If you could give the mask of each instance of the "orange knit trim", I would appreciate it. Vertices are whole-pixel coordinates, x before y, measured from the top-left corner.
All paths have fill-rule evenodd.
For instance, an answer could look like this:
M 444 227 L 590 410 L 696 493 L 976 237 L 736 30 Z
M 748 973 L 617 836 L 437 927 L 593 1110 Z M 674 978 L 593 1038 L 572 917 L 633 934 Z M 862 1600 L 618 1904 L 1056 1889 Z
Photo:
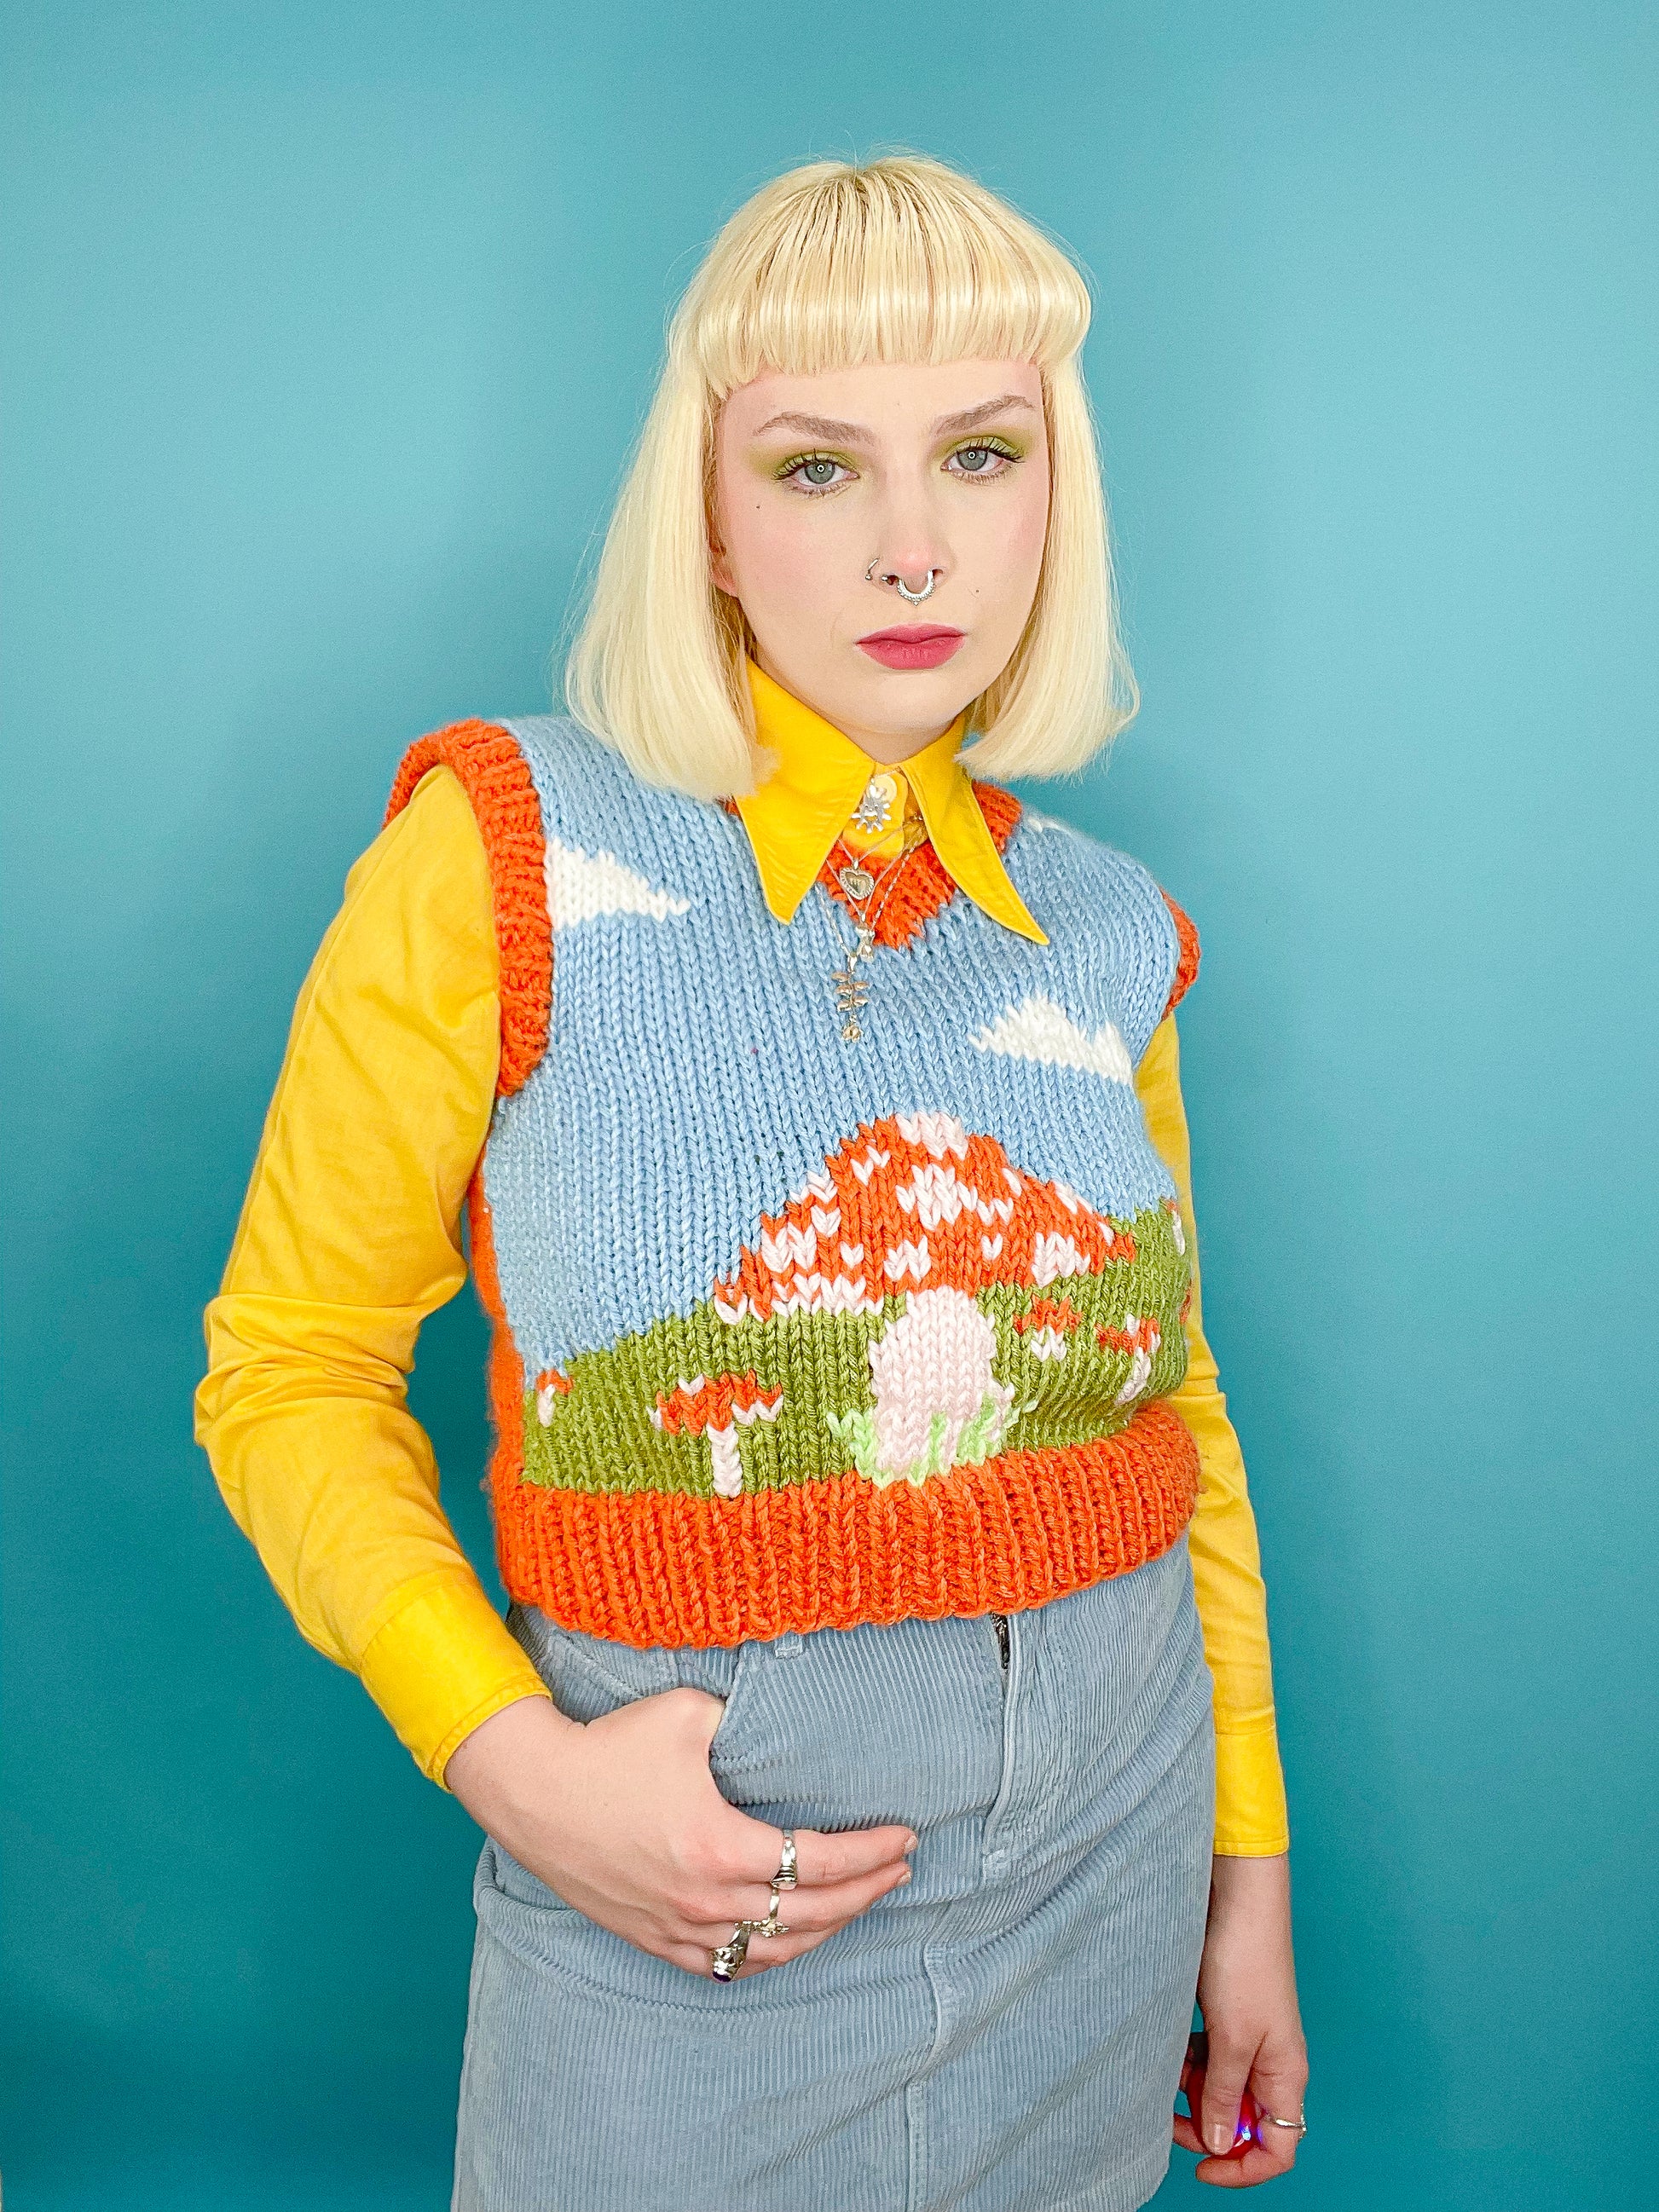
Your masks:
M 418 739 L 405 752 L 393 784 L 386 818 L 389 823 L 408 802 L 421 778 L 434 765 L 446 765 L 459 777 L 473 810 L 489 857 L 500 963 L 501 1049 L 496 1091 L 504 1097 L 522 1088 L 546 1049 L 550 1017 L 553 945 L 544 871 L 545 846 L 539 803 L 527 762 L 508 730 L 477 720 L 458 723 Z
M 1137 1567 L 1170 1549 L 1189 1522 L 1197 1498 L 1200 1462 L 1191 1433 L 1172 1407 L 1153 1401 L 1115 1436 L 1076 1446 L 1012 1452 L 922 1482 L 876 1486 L 853 1473 L 720 1499 L 666 1492 L 592 1493 L 524 1483 L 504 1425 L 494 1468 L 497 1546 L 503 1581 L 515 1600 L 536 1606 L 564 1626 L 636 1646 L 728 1645 L 793 1631 L 1027 1608 Z
M 523 1365 L 508 1324 L 500 1286 L 490 1210 L 484 1193 L 482 1162 L 468 1184 L 467 1204 L 472 1277 L 477 1292 L 492 1327 L 487 1370 L 489 1413 L 496 1440 L 489 1467 L 490 1487 L 499 1512 L 501 1500 L 523 1488 L 523 1430 L 525 1387 Z
M 881 907 L 874 931 L 878 944 L 897 947 L 908 943 L 950 900 L 958 888 L 939 858 L 931 842 L 922 842 L 905 857 Z M 1004 851 L 1019 817 L 1022 803 L 1015 794 L 992 783 L 969 779 L 999 854 Z M 815 881 L 856 919 L 856 910 L 836 874 L 838 868 L 861 859 L 837 836 Z M 738 813 L 734 799 L 722 801 L 728 812 Z
M 1201 957 L 1199 937 L 1195 927 L 1183 909 L 1164 891 L 1163 896 L 1175 925 L 1178 941 L 1178 958 L 1170 992 L 1164 1011 L 1165 1017 L 1172 1012 L 1196 978 Z

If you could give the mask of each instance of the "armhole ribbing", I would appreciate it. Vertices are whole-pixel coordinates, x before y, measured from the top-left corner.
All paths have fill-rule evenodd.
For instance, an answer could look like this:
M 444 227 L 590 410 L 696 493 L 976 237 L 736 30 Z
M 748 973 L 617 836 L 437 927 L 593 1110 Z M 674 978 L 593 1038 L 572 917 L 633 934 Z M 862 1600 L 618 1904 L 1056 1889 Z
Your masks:
M 457 776 L 472 808 L 488 857 L 499 959 L 501 1040 L 496 1094 L 507 1097 L 524 1086 L 546 1049 L 550 1020 L 553 945 L 545 877 L 545 842 L 539 801 L 526 757 L 513 734 L 502 726 L 474 720 L 450 726 L 416 740 L 403 756 L 385 816 L 388 823 L 405 806 L 420 781 L 433 766 L 445 765 Z
M 1190 919 L 1168 892 L 1161 893 L 1175 927 L 1177 942 L 1177 959 L 1171 987 L 1164 1011 L 1164 1018 L 1172 1012 L 1197 976 L 1201 956 L 1198 932 Z

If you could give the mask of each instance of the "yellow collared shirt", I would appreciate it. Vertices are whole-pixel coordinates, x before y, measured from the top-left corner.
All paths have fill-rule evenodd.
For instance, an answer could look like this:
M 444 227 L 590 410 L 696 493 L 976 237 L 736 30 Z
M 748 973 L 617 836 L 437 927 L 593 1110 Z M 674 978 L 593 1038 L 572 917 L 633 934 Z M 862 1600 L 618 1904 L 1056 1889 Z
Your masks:
M 441 1506 L 432 1444 L 407 1407 L 405 1385 L 421 1322 L 465 1282 L 459 1221 L 493 1107 L 499 1054 L 498 966 L 488 862 L 471 806 L 452 772 L 437 767 L 359 860 L 301 992 L 221 1292 L 205 1313 L 210 1369 L 197 1394 L 197 1428 L 224 1496 L 305 1635 L 325 1655 L 357 1673 L 424 1771 L 436 1781 L 459 1741 L 496 1710 L 545 1689 L 459 1544 Z M 1173 1016 L 1161 1023 L 1135 1078 L 1153 1141 L 1171 1168 L 1194 1262 L 1187 1379 L 1170 1400 L 1198 1442 L 1202 1486 L 1188 1536 L 1200 1620 L 1216 1692 L 1218 1851 L 1255 1856 L 1284 1850 L 1289 1835 L 1274 1723 L 1264 1593 L 1242 1459 L 1201 1328 L 1186 1133 Z M 792 914 L 880 766 L 775 685 L 757 723 L 781 757 L 780 776 L 740 805 L 772 912 Z M 954 880 L 997 919 L 1045 942 L 1008 879 L 948 732 L 903 764 L 902 776 Z
M 942 866 L 956 884 L 988 915 L 1040 945 L 1048 941 L 1010 879 L 957 751 L 963 741 L 963 717 L 896 768 L 884 767 L 750 661 L 746 664 L 758 741 L 778 756 L 778 768 L 756 792 L 736 801 L 752 846 L 769 910 L 781 921 L 789 922 L 835 844 L 852 826 L 850 843 L 863 835 L 854 817 L 873 785 L 889 789 L 900 818 L 913 801 Z M 885 850 L 883 831 L 876 833 L 869 847 Z M 896 819 L 884 834 L 896 836 Z

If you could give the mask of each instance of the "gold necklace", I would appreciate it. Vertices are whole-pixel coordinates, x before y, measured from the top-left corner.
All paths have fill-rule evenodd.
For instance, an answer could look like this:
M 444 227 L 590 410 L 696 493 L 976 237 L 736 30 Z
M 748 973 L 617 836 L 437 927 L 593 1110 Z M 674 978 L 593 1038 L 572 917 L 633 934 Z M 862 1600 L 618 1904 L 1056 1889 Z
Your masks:
M 878 878 L 855 860 L 836 869 L 834 873 L 854 910 L 855 941 L 840 969 L 831 971 L 843 1042 L 857 1042 L 863 1036 L 860 1016 L 868 994 L 869 979 L 856 973 L 859 962 L 872 963 L 876 943 L 875 928 L 906 862 L 927 834 L 925 823 L 906 820 L 902 849 Z M 872 905 L 878 890 L 882 895 L 878 903 Z

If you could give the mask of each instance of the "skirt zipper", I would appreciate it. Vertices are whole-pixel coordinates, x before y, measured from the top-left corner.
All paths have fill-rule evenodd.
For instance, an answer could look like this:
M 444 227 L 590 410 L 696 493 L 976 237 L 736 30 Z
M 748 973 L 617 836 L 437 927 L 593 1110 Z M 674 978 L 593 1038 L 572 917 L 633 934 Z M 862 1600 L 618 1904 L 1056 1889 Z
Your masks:
M 993 1612 L 990 1617 L 994 1625 L 999 1645 L 1001 1668 L 1006 1677 L 1009 1667 L 1010 1648 L 1008 1623 L 1006 1614 Z

